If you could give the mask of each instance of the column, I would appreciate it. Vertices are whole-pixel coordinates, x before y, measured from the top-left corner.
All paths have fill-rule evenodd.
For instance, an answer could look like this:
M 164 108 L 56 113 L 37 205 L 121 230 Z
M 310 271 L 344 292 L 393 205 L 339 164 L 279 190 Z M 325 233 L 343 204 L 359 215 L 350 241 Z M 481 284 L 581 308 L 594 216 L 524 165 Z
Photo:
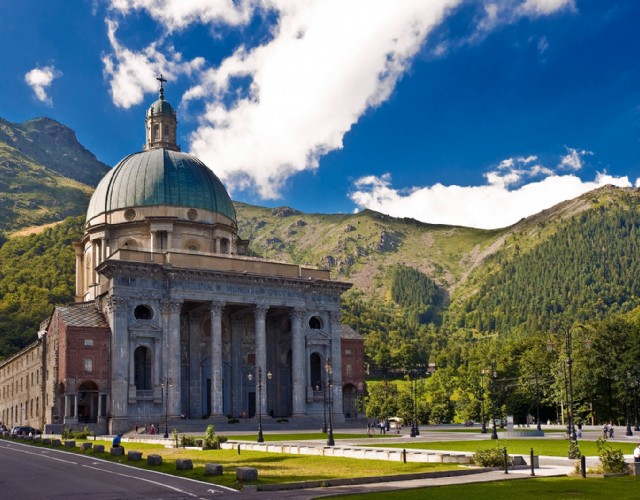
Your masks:
M 82 245 L 78 243 L 73 244 L 76 260 L 76 275 L 75 284 L 76 290 L 75 292 L 76 298 L 83 296 L 85 291 L 84 288 L 84 251 Z
M 302 329 L 302 323 L 305 313 L 303 309 L 296 308 L 291 311 L 292 331 L 292 380 L 293 384 L 292 393 L 292 407 L 294 416 L 303 415 L 306 413 L 306 404 L 305 349 L 304 337 Z
M 333 406 L 332 410 L 333 414 L 338 416 L 340 422 L 343 417 L 342 390 L 342 371 L 341 354 L 342 350 L 341 345 L 340 311 L 330 311 L 331 339 L 332 337 L 331 350 L 333 373 Z
M 262 372 L 262 397 L 258 404 L 262 415 L 266 415 L 268 395 L 267 386 L 267 372 L 266 339 L 266 323 L 265 323 L 268 306 L 259 304 L 254 307 L 255 323 L 255 345 L 256 367 L 261 368 Z M 258 385 L 258 372 L 256 368 L 255 376 L 256 388 L 256 397 L 259 397 Z
M 242 356 L 242 332 L 237 317 L 231 316 L 231 366 L 232 372 L 231 377 L 232 385 L 232 408 L 234 416 L 238 416 L 243 410 L 247 410 L 246 405 L 243 400 L 243 395 L 242 391 L 244 381 L 242 375 L 243 374 L 242 367 L 243 363 Z
M 224 303 L 213 302 L 211 306 L 211 369 L 212 379 L 211 388 L 212 416 L 223 416 L 223 392 L 222 353 L 222 314 L 224 307 Z
M 112 329 L 111 342 L 111 407 L 110 432 L 114 433 L 128 430 L 127 418 L 128 414 L 128 380 L 129 362 L 128 320 L 127 316 L 128 310 L 127 299 L 112 295 L 107 299 L 107 305 L 110 317 L 109 323 Z
M 179 416 L 181 412 L 181 375 L 180 352 L 180 320 L 181 302 L 174 300 L 166 300 L 163 304 L 165 315 L 165 322 L 164 329 L 166 333 L 166 345 L 165 370 L 164 377 L 168 382 L 168 391 L 165 411 L 171 416 Z

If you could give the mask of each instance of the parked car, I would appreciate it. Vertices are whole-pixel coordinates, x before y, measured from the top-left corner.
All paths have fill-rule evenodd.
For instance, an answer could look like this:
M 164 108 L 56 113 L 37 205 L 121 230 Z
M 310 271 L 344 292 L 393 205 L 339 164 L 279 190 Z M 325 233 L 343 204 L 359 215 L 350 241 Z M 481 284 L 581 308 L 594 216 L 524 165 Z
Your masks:
M 42 434 L 42 431 L 29 426 L 16 426 L 11 429 L 11 434 L 18 435 L 26 436 L 31 435 Z

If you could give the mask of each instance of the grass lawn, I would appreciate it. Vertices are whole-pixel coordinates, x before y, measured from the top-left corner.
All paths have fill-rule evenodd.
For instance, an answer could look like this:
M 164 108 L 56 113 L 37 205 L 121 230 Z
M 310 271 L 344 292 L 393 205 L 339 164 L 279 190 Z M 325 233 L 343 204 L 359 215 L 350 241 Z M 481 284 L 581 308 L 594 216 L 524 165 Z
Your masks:
M 456 499 L 467 498 L 475 500 L 484 500 L 532 498 L 570 498 L 593 499 L 609 498 L 622 499 L 636 499 L 640 497 L 640 481 L 632 476 L 602 479 L 560 478 L 545 478 L 445 486 L 388 492 L 372 493 L 364 495 L 351 495 L 347 497 L 351 500 L 364 499 L 368 500 L 385 499 L 392 495 L 394 500 L 435 499 Z
M 421 441 L 406 443 L 392 443 L 368 445 L 382 447 L 397 448 L 475 452 L 480 449 L 488 449 L 497 446 L 507 448 L 508 453 L 513 454 L 529 455 L 532 447 L 535 455 L 567 457 L 569 440 L 512 439 L 499 439 L 495 441 Z M 592 441 L 579 441 L 581 453 L 587 456 L 598 456 L 596 442 Z M 631 443 L 622 443 L 612 442 L 611 445 L 614 450 L 621 449 L 624 454 L 631 454 L 635 446 Z
M 257 484 L 280 483 L 338 478 L 345 478 L 404 474 L 456 469 L 459 468 L 456 464 L 410 463 L 362 460 L 338 457 L 327 457 L 308 455 L 300 455 L 246 451 L 241 449 L 240 455 L 236 450 L 193 450 L 178 448 L 166 448 L 161 445 L 145 443 L 123 443 L 125 451 L 135 450 L 143 452 L 143 460 L 139 462 L 129 462 L 126 457 L 111 457 L 109 453 L 111 442 L 98 440 L 94 443 L 105 445 L 106 454 L 95 454 L 91 451 L 84 452 L 77 448 L 57 448 L 63 451 L 70 451 L 87 455 L 94 455 L 102 459 L 115 461 L 142 468 L 236 488 L 240 487 L 235 478 L 235 468 L 241 466 L 256 467 L 259 472 L 259 480 Z M 222 464 L 225 472 L 223 476 L 204 476 L 204 463 L 215 463 Z M 193 461 L 194 469 L 189 471 L 176 471 L 175 462 L 179 458 L 187 458 Z M 150 454 L 162 455 L 163 461 L 162 466 L 148 466 L 145 459 Z M 48 447 L 40 444 L 33 444 L 33 446 Z

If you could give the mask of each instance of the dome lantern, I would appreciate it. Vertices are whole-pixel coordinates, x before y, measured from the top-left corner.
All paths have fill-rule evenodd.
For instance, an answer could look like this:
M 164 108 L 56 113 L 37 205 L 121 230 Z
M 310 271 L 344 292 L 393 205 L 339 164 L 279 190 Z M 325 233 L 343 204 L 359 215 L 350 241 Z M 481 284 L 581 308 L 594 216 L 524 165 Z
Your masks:
M 164 90 L 163 83 L 167 81 L 161 74 L 157 79 L 160 83 L 159 98 L 149 108 L 146 115 L 146 143 L 144 147 L 145 151 L 156 148 L 164 148 L 180 152 L 180 148 L 177 144 L 177 122 L 176 113 L 172 106 L 164 99 Z

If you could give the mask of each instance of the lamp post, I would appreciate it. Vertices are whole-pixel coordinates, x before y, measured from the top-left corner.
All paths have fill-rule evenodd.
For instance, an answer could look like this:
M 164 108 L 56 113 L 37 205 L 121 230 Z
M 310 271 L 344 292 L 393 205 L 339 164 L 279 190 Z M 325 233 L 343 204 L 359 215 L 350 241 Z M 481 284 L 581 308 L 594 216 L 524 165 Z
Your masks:
M 627 371 L 627 377 L 629 380 L 625 388 L 625 408 L 626 430 L 626 436 L 634 436 L 631 428 L 630 407 L 630 402 L 629 402 L 631 391 L 632 386 L 631 373 Z
M 497 440 L 498 438 L 496 423 L 495 412 L 495 401 L 494 394 L 495 380 L 497 376 L 497 372 L 494 366 L 491 372 L 490 386 L 492 402 L 492 427 L 491 440 Z
M 485 411 L 484 388 L 484 378 L 487 371 L 486 369 L 481 369 L 481 387 L 480 391 L 481 397 L 481 416 L 482 426 L 481 433 L 486 434 L 487 430 L 485 418 Z
M 540 403 L 539 382 L 538 373 L 536 370 L 535 374 L 535 378 L 536 398 L 536 414 L 537 430 L 541 432 L 540 413 Z
M 332 418 L 333 409 L 332 406 L 332 396 L 333 388 L 332 371 L 331 358 L 328 356 L 325 368 L 327 376 L 327 385 L 329 393 L 328 403 L 329 409 L 328 413 L 329 415 L 329 421 L 327 442 L 327 446 L 334 446 L 335 444 L 333 435 Z
M 576 459 L 575 452 L 577 446 L 577 437 L 574 424 L 573 401 L 572 361 L 572 351 L 573 347 L 572 342 L 572 328 L 567 328 L 565 332 L 565 346 L 566 362 L 568 377 L 568 433 L 570 442 L 569 446 L 568 459 Z M 553 342 L 549 339 L 547 343 L 547 349 L 550 353 L 553 350 L 554 346 Z M 591 344 L 590 340 L 586 337 L 585 342 L 585 346 L 588 348 Z M 576 328 L 587 329 L 582 325 L 576 325 Z
M 417 421 L 417 384 L 418 380 L 414 377 L 411 381 L 412 399 L 412 421 L 410 437 L 415 437 L 419 436 L 419 427 Z
M 171 381 L 167 376 L 162 381 L 162 386 L 164 394 L 165 412 L 165 426 L 164 439 L 168 439 L 169 435 L 168 432 L 168 388 Z
M 639 381 L 635 372 L 629 374 L 631 381 L 631 385 L 633 390 L 634 408 L 634 431 L 640 431 L 640 428 L 638 424 L 638 419 L 637 396 L 637 389 L 639 385 Z
M 321 430 L 322 433 L 326 434 L 327 432 L 326 406 L 327 402 L 327 390 L 326 386 L 327 384 L 325 382 L 323 389 L 322 387 L 323 405 L 323 426 Z M 316 388 L 317 392 L 320 392 L 320 385 L 317 385 Z
M 259 420 L 258 431 L 258 435 L 257 442 L 261 443 L 265 441 L 264 440 L 262 426 L 262 367 L 258 366 L 257 369 L 258 398 L 258 414 Z M 268 370 L 266 376 L 269 381 L 272 377 L 272 373 Z M 253 380 L 253 374 L 250 372 L 248 375 L 248 380 L 251 381 Z

